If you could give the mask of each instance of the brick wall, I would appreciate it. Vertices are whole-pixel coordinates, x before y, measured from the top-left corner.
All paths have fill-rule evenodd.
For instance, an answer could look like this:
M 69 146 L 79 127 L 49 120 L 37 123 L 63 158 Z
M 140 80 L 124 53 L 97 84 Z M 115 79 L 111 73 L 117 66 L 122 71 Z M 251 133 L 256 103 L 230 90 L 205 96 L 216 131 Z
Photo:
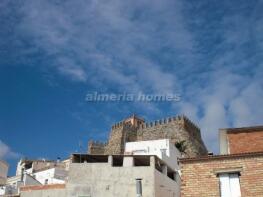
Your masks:
M 181 197 L 219 197 L 220 195 L 219 179 L 216 175 L 216 172 L 221 171 L 227 171 L 233 169 L 241 169 L 240 184 L 242 197 L 263 197 L 263 153 L 256 153 L 254 154 L 233 155 L 225 156 L 212 156 L 207 159 L 182 159 L 181 162 L 182 177 L 181 193 Z
M 249 131 L 233 132 L 230 131 L 227 133 L 228 143 L 230 154 L 240 153 L 251 152 L 258 152 L 263 151 L 263 130 L 257 131 L 251 131 L 247 130 Z
M 65 184 L 52 184 L 48 185 L 42 185 L 28 186 L 24 186 L 20 187 L 20 191 L 28 191 L 37 190 L 41 190 L 56 189 L 65 189 Z

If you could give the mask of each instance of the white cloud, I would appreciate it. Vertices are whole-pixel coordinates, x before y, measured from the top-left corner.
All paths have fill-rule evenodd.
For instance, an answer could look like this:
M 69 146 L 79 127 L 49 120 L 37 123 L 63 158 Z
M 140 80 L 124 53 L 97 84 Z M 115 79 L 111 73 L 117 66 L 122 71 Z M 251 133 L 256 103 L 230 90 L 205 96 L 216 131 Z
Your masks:
M 0 159 L 11 158 L 17 158 L 21 155 L 20 154 L 13 152 L 10 147 L 0 140 Z
M 245 78 L 236 74 L 225 72 L 218 72 L 213 75 L 213 81 L 210 81 L 209 85 L 202 89 L 198 89 L 200 93 L 194 100 L 190 98 L 189 102 L 182 102 L 180 105 L 181 109 L 181 113 L 185 113 L 199 124 L 202 129 L 202 134 L 207 145 L 212 151 L 217 152 L 218 150 L 218 129 L 228 127 L 238 127 L 262 124 L 263 116 L 263 112 L 259 106 L 263 105 L 262 95 L 263 97 L 263 84 L 258 82 L 252 77 Z
M 170 48 L 178 53 L 178 60 L 182 59 L 187 55 L 187 61 L 191 59 L 193 45 L 191 35 L 185 27 L 181 11 L 182 6 L 180 1 L 175 1 L 165 0 L 161 2 L 149 0 L 138 1 L 124 1 L 120 0 L 112 1 L 101 1 L 93 0 L 91 1 L 79 1 L 76 3 L 73 1 L 68 1 L 58 5 L 49 1 L 28 1 L 24 3 L 21 10 L 24 14 L 18 30 L 22 33 L 31 37 L 36 46 L 52 56 L 56 56 L 52 63 L 58 70 L 58 71 L 72 79 L 91 83 L 95 80 L 99 84 L 105 80 L 116 84 L 121 89 L 127 89 L 128 86 L 132 91 L 167 91 L 172 92 L 177 88 L 177 76 L 166 71 L 151 58 L 153 54 L 165 48 Z
M 132 92 L 171 92 L 182 93 L 182 100 L 180 104 L 180 112 L 189 116 L 202 128 L 204 138 L 211 150 L 216 151 L 218 146 L 217 136 L 219 128 L 223 127 L 242 126 L 262 123 L 263 115 L 261 110 L 263 89 L 262 85 L 263 65 L 259 63 L 262 59 L 263 44 L 262 11 L 262 3 L 251 9 L 231 1 L 222 4 L 215 13 L 208 0 L 191 4 L 181 0 L 139 0 L 122 0 L 108 1 L 104 0 L 78 1 L 66 1 L 62 3 L 47 1 L 24 1 L 19 11 L 22 13 L 22 19 L 17 27 L 16 32 L 30 39 L 36 49 L 40 49 L 48 58 L 48 64 L 54 67 L 57 71 L 73 80 L 91 84 L 101 88 L 113 87 L 119 90 L 128 90 Z M 158 113 L 170 111 L 166 109 L 159 109 L 153 104 L 139 104 L 140 109 L 145 109 Z M 187 14 L 188 6 L 194 8 Z

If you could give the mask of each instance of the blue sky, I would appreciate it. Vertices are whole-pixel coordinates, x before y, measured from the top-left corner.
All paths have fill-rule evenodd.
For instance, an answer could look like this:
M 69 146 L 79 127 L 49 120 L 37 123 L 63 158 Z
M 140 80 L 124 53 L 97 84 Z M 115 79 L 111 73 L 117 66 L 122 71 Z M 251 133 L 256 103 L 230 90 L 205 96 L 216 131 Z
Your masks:
M 88 139 L 106 140 L 111 124 L 135 113 L 150 120 L 181 114 L 186 115 L 200 126 L 205 143 L 211 151 L 218 152 L 218 128 L 262 125 L 263 115 L 263 60 L 263 2 L 242 0 L 225 1 L 207 0 L 199 1 L 167 0 L 119 0 L 111 1 L 101 0 L 51 1 L 19 0 L 15 1 L 1 0 L 0 6 L 0 158 L 7 160 L 11 165 L 10 174 L 14 173 L 15 164 L 20 157 L 56 159 L 58 156 L 64 158 L 78 149 L 80 140 L 86 150 Z M 117 102 L 93 103 L 85 102 L 85 94 L 95 91 L 105 93 L 132 93 L 163 94 L 174 93 L 182 95 L 180 102 L 157 103 L 153 102 Z

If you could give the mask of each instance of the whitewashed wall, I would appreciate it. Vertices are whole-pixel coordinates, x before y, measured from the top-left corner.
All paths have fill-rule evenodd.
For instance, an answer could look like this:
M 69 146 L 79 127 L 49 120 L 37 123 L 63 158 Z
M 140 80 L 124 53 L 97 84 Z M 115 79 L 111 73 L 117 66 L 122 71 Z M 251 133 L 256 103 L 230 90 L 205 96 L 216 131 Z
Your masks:
M 39 181 L 40 183 L 44 185 L 46 182 L 46 180 L 48 180 L 47 184 L 61 184 L 65 183 L 65 179 L 67 175 L 67 173 L 64 169 L 58 168 L 52 168 L 50 169 L 34 173 L 34 175 L 35 179 Z
M 130 154 L 137 155 L 155 155 L 165 162 L 168 166 L 175 170 L 178 170 L 177 158 L 181 156 L 180 152 L 179 152 L 173 144 L 171 144 L 169 139 L 164 139 L 160 140 L 144 141 L 131 142 L 127 142 L 125 146 L 125 152 Z

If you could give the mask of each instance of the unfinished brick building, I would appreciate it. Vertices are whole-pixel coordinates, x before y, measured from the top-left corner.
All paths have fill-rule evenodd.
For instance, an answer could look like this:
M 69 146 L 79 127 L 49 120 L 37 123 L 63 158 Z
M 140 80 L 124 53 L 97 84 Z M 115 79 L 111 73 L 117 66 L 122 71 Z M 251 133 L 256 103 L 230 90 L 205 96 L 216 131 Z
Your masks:
M 192 157 L 207 154 L 207 149 L 201 137 L 200 129 L 191 121 L 185 116 L 180 116 L 168 118 L 152 122 L 146 123 L 143 119 L 134 115 L 112 126 L 108 142 L 105 143 L 99 142 L 90 141 L 88 147 L 88 154 L 104 154 L 106 155 L 123 154 L 126 142 L 141 141 L 149 140 L 166 139 L 170 139 L 172 143 L 176 144 L 180 143 L 183 147 L 183 150 L 181 150 L 184 156 L 188 157 Z
M 182 176 L 181 177 L 181 197 L 207 197 L 205 196 L 214 197 L 239 197 L 243 196 L 248 197 L 262 197 L 263 195 L 263 126 L 251 126 L 253 127 L 234 128 L 220 129 L 220 155 L 213 155 L 189 158 L 180 158 Z

